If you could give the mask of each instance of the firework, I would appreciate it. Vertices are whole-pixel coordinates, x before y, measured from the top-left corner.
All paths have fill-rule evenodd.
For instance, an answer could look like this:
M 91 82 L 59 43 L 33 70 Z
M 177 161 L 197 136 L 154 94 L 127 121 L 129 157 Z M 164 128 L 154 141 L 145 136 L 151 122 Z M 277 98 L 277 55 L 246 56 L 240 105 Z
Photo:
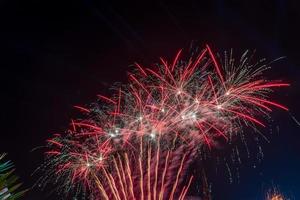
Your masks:
M 28 190 L 26 190 L 20 191 L 20 186 L 21 188 L 22 183 L 19 183 L 18 177 L 14 175 L 13 163 L 10 161 L 3 161 L 3 158 L 7 155 L 5 154 L 0 154 L 0 199 L 3 200 L 18 199 L 22 197 Z
M 212 147 L 216 137 L 220 137 L 227 140 L 229 136 L 240 129 L 243 124 L 250 126 L 265 126 L 262 118 L 272 111 L 272 106 L 287 110 L 285 106 L 267 99 L 268 95 L 272 88 L 288 86 L 288 84 L 277 81 L 268 81 L 260 77 L 262 72 L 267 69 L 266 64 L 258 67 L 259 63 L 252 64 L 248 62 L 247 51 L 242 57 L 239 63 L 235 62 L 231 53 L 229 58 L 225 57 L 222 69 L 208 46 L 195 58 L 190 58 L 187 62 L 179 61 L 181 50 L 176 56 L 175 60 L 169 64 L 162 58 L 157 70 L 142 67 L 136 63 L 137 70 L 129 74 L 129 84 L 118 89 L 113 97 L 109 98 L 99 94 L 99 98 L 107 103 L 106 105 L 98 105 L 90 108 L 76 107 L 89 114 L 90 119 L 73 122 L 74 130 L 79 128 L 82 135 L 96 135 L 106 141 L 111 141 L 122 145 L 130 145 L 136 138 L 145 137 L 154 140 L 160 135 L 164 141 L 173 143 L 173 139 L 178 139 L 187 144 L 191 142 L 198 145 L 206 144 L 208 147 Z
M 50 149 L 46 152 L 47 158 L 45 165 L 41 167 L 47 171 L 46 175 L 41 178 L 41 182 L 46 182 L 55 179 L 67 193 L 76 187 L 78 191 L 87 188 L 94 188 L 95 181 L 103 196 L 111 196 L 118 197 L 119 193 L 115 194 L 116 189 L 109 185 L 110 193 L 105 195 L 107 191 L 103 185 L 102 176 L 107 183 L 118 182 L 120 188 L 126 181 L 120 179 L 117 171 L 131 163 L 127 157 L 133 152 L 145 152 L 140 141 L 147 144 L 160 145 L 160 151 L 165 152 L 175 151 L 183 146 L 188 149 L 200 149 L 204 147 L 213 148 L 219 140 L 227 141 L 239 133 L 243 126 L 249 126 L 256 129 L 256 126 L 266 127 L 263 118 L 268 117 L 274 106 L 287 111 L 286 107 L 268 98 L 274 88 L 285 87 L 289 85 L 280 81 L 269 81 L 263 78 L 262 73 L 269 67 L 262 61 L 253 64 L 246 51 L 238 61 L 235 60 L 231 51 L 229 55 L 225 54 L 224 59 L 217 59 L 208 45 L 200 53 L 192 56 L 184 62 L 181 49 L 177 54 L 174 60 L 169 62 L 162 58 L 156 69 L 145 68 L 135 62 L 136 69 L 129 73 L 129 83 L 116 89 L 115 95 L 108 97 L 99 94 L 99 102 L 87 107 L 76 106 L 76 108 L 85 113 L 84 119 L 71 121 L 71 127 L 67 134 L 57 135 L 47 141 Z M 143 167 L 139 157 L 136 164 L 146 173 L 150 169 Z M 131 191 L 126 188 L 121 191 L 126 194 Z M 149 163 L 150 155 L 143 161 Z M 132 178 L 125 176 L 125 180 Z M 134 192 L 131 197 L 136 197 Z M 140 185 L 143 180 L 139 179 Z M 111 170 L 115 168 L 112 172 L 106 170 Z
M 266 200 L 285 200 L 286 198 L 278 191 L 274 189 L 273 190 L 273 191 L 268 192 L 266 198 Z
M 54 163 L 49 162 L 44 166 L 48 174 L 39 181 L 47 183 L 48 179 L 52 177 L 60 177 L 56 180 L 59 181 L 64 185 L 59 189 L 63 189 L 68 197 L 72 188 L 80 192 L 84 191 L 88 193 L 84 198 L 95 199 L 104 199 L 129 200 L 136 199 L 143 200 L 184 199 L 192 182 L 193 176 L 187 176 L 186 172 L 198 149 L 193 149 L 182 146 L 172 150 L 165 150 L 160 148 L 160 143 L 152 143 L 140 140 L 139 145 L 135 151 L 124 151 L 112 154 L 107 158 L 101 153 L 101 157 L 91 156 L 87 153 L 83 154 L 78 153 L 72 156 L 68 155 L 64 159 L 52 160 Z M 58 152 L 49 151 L 48 154 L 54 154 L 58 157 Z M 79 194 L 71 194 L 75 196 L 83 196 Z
M 275 194 L 271 195 L 268 199 L 269 200 L 284 200 L 284 197 L 280 194 Z
M 278 187 L 274 186 L 268 190 L 265 195 L 265 200 L 290 200 L 295 199 L 292 196 L 285 194 L 281 191 L 280 190 Z
M 187 177 L 188 181 L 184 184 L 181 183 L 184 182 L 185 172 L 193 154 L 193 151 L 188 150 L 184 152 L 182 148 L 177 149 L 174 151 L 161 151 L 159 146 L 154 147 L 148 144 L 147 147 L 142 147 L 138 153 L 138 155 L 133 156 L 126 153 L 122 155 L 119 154 L 113 158 L 112 167 L 109 172 L 106 168 L 102 170 L 103 175 L 99 177 L 95 176 L 96 182 L 95 180 L 99 193 L 96 197 L 107 200 L 112 199 L 119 199 L 130 200 L 128 199 L 151 200 L 176 199 L 180 200 L 185 199 L 185 197 L 192 181 L 193 176 Z

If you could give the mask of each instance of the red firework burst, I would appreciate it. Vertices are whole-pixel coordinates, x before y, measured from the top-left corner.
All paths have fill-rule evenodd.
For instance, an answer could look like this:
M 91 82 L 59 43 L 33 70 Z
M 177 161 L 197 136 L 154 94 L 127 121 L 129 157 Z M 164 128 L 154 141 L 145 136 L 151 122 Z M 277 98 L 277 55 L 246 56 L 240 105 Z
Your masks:
M 213 148 L 216 140 L 220 138 L 227 140 L 237 134 L 243 125 L 254 127 L 256 126 L 266 127 L 263 118 L 271 112 L 273 107 L 288 110 L 285 106 L 267 98 L 274 88 L 290 86 L 289 84 L 278 81 L 269 81 L 260 76 L 268 67 L 262 63 L 251 63 L 247 56 L 247 51 L 237 63 L 231 53 L 222 60 L 217 60 L 209 46 L 206 46 L 197 56 L 191 57 L 186 61 L 180 60 L 182 51 L 178 52 L 173 61 L 168 62 L 161 57 L 157 69 L 145 68 L 135 62 L 136 70 L 129 73 L 129 83 L 121 88 L 116 89 L 116 93 L 111 97 L 97 95 L 103 103 L 87 107 L 75 106 L 81 111 L 87 114 L 85 119 L 72 121 L 71 128 L 67 134 L 61 135 L 56 135 L 48 141 L 50 150 L 46 152 L 48 159 L 46 163 L 47 175 L 40 180 L 47 183 L 47 178 L 52 177 L 62 182 L 61 187 L 65 189 L 74 188 L 76 184 L 84 188 L 93 188 L 95 181 L 103 196 L 111 196 L 105 192 L 110 191 L 113 196 L 117 197 L 112 186 L 104 187 L 103 180 L 108 183 L 116 181 L 117 177 L 107 171 L 112 165 L 117 171 L 122 169 L 121 165 L 130 165 L 126 156 L 124 161 L 116 162 L 116 155 L 127 155 L 137 151 L 144 152 L 140 147 L 140 141 L 154 145 L 160 144 L 163 152 L 175 151 L 183 146 L 192 149 L 204 146 Z M 126 187 L 122 193 L 131 192 Z M 131 178 L 123 174 L 126 180 Z M 119 180 L 120 187 L 124 180 Z M 140 167 L 140 170 L 149 170 Z

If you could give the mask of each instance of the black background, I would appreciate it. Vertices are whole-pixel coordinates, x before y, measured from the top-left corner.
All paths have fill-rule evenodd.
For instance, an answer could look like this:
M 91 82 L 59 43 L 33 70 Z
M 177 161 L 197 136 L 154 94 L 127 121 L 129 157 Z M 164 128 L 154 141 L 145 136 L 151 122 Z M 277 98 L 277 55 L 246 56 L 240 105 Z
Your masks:
M 300 14 L 298 1 L 234 1 L 215 0 L 211 1 L 182 1 L 178 3 L 171 1 L 93 1 L 89 0 L 75 1 L 52 0 L 34 1 L 1 0 L 0 5 L 0 65 L 1 83 L 0 93 L 2 102 L 0 109 L 1 116 L 0 147 L 1 152 L 9 152 L 8 158 L 15 162 L 19 174 L 26 187 L 30 187 L 37 179 L 30 174 L 42 163 L 43 154 L 42 150 L 31 152 L 33 148 L 44 145 L 46 139 L 54 133 L 63 131 L 68 125 L 70 117 L 78 115 L 71 106 L 84 104 L 94 101 L 99 93 L 106 93 L 110 85 L 117 81 L 126 83 L 126 71 L 130 70 L 129 65 L 136 61 L 145 65 L 150 65 L 158 61 L 160 55 L 170 60 L 180 48 L 188 49 L 192 41 L 196 41 L 200 46 L 208 43 L 214 51 L 222 52 L 231 48 L 236 49 L 237 56 L 245 49 L 257 50 L 256 55 L 271 60 L 286 55 L 286 59 L 276 62 L 268 75 L 272 78 L 278 78 L 289 82 L 293 85 L 289 89 L 281 90 L 274 98 L 291 108 L 289 113 L 276 111 L 273 116 L 275 126 L 279 125 L 280 131 L 270 135 L 269 130 L 265 131 L 272 143 L 263 143 L 264 160 L 260 166 L 254 168 L 250 162 L 243 165 L 240 171 L 240 180 L 229 184 L 227 177 L 218 177 L 213 186 L 213 196 L 217 199 L 262 199 L 266 188 L 276 185 L 283 192 L 295 198 L 300 198 L 300 165 L 299 126 L 292 120 L 291 115 L 300 118 L 299 112 L 300 44 L 299 36 Z M 47 193 L 34 189 L 24 198 L 29 200 L 56 199 L 55 197 L 46 197 Z

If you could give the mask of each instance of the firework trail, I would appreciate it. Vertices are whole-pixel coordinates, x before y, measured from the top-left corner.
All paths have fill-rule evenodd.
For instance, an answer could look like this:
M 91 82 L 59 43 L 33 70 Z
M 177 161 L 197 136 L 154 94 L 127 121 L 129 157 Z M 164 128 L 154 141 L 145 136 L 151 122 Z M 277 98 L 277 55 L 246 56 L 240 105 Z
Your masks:
M 114 94 L 111 98 L 98 94 L 99 102 L 87 107 L 74 106 L 87 115 L 83 119 L 71 121 L 70 129 L 67 134 L 57 134 L 52 138 L 48 140 L 49 149 L 46 153 L 47 161 L 40 169 L 46 171 L 45 176 L 41 177 L 40 182 L 45 183 L 50 181 L 59 182 L 61 188 L 68 193 L 74 189 L 79 191 L 94 188 L 95 176 L 100 180 L 98 187 L 103 189 L 102 194 L 110 190 L 106 196 L 117 196 L 122 194 L 114 194 L 115 189 L 111 187 L 104 187 L 101 178 L 104 174 L 108 183 L 119 181 L 119 186 L 124 184 L 113 171 L 119 171 L 123 165 L 132 165 L 128 159 L 132 152 L 148 152 L 142 147 L 141 141 L 146 144 L 159 145 L 162 152 L 172 152 L 184 147 L 188 149 L 214 148 L 219 140 L 229 141 L 233 137 L 238 134 L 243 126 L 248 126 L 256 129 L 256 126 L 265 127 L 264 118 L 268 117 L 274 106 L 287 111 L 286 107 L 268 98 L 274 88 L 290 86 L 289 84 L 278 81 L 268 81 L 261 74 L 269 67 L 262 61 L 253 64 L 246 51 L 238 61 L 233 58 L 232 51 L 228 56 L 226 52 L 223 59 L 217 59 L 210 48 L 206 46 L 199 54 L 192 56 L 185 61 L 181 59 L 182 51 L 178 52 L 173 61 L 169 62 L 162 58 L 156 69 L 147 68 L 135 63 L 136 69 L 128 74 L 129 83 L 116 89 Z M 150 155 L 140 163 L 137 157 L 139 169 L 146 173 L 147 170 L 158 171 L 139 166 L 151 161 Z M 123 194 L 129 191 L 130 187 L 123 189 Z M 135 193 L 130 197 L 139 199 Z M 176 176 L 174 169 L 169 172 Z M 185 176 L 179 174 L 180 180 Z M 125 176 L 125 181 L 131 177 Z M 167 187 L 172 188 L 171 184 Z
M 184 199 L 190 186 L 193 176 L 187 178 L 189 180 L 182 187 L 183 178 L 186 178 L 183 174 L 185 174 L 186 168 L 189 164 L 194 153 L 193 151 L 188 150 L 184 151 L 181 147 L 173 151 L 161 151 L 159 146 L 153 147 L 156 149 L 152 149 L 152 145 L 147 145 L 147 147 L 143 147 L 139 153 L 133 157 L 126 153 L 122 156 L 119 154 L 113 158 L 113 164 L 110 172 L 103 168 L 103 174 L 100 178 L 96 177 L 96 182 L 100 193 L 96 195 L 97 197 L 101 196 L 104 200 L 114 199 L 125 200 L 129 199 L 150 200 L 161 200 L 165 199 L 174 200 L 172 199 L 180 200 Z
M 98 164 L 103 162 L 103 158 L 86 160 L 79 156 L 70 158 L 73 160 L 72 166 L 68 164 L 60 166 L 56 166 L 58 161 L 55 160 L 55 167 L 51 170 L 53 163 L 47 163 L 46 169 L 48 176 L 44 177 L 40 182 L 46 181 L 53 176 L 65 176 L 64 178 L 60 177 L 56 181 L 60 181 L 65 178 L 68 178 L 61 189 L 65 190 L 66 196 L 70 196 L 70 191 L 74 185 L 83 185 L 82 190 L 89 193 L 83 198 L 94 199 L 100 199 L 131 200 L 135 199 L 144 200 L 162 200 L 166 199 L 173 200 L 180 200 L 185 198 L 194 176 L 187 176 L 186 172 L 197 151 L 196 147 L 192 149 L 183 146 L 170 150 L 161 149 L 160 143 L 152 143 L 140 140 L 140 144 L 135 151 L 120 151 L 110 156 L 109 165 Z M 81 196 L 72 193 L 71 196 Z M 78 193 L 80 193 L 79 188 L 73 188 L 78 190 Z M 76 158 L 77 165 L 74 163 Z M 73 179 L 69 180 L 71 175 Z

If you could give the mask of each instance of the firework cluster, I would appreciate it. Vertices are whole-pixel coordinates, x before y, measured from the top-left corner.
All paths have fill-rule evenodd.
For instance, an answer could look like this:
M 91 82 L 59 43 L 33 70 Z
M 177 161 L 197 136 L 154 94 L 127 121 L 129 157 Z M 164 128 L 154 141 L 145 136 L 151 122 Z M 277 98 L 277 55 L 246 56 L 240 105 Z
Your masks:
M 67 194 L 74 190 L 79 192 L 86 191 L 87 195 L 96 199 L 174 199 L 184 199 L 191 181 L 192 177 L 185 178 L 185 171 L 192 159 L 197 158 L 197 152 L 204 148 L 213 149 L 220 140 L 229 141 L 238 134 L 243 126 L 248 126 L 255 129 L 259 126 L 265 127 L 265 119 L 274 107 L 287 110 L 285 106 L 270 100 L 269 95 L 275 88 L 289 86 L 281 81 L 268 81 L 261 75 L 268 67 L 263 60 L 253 64 L 246 51 L 239 60 L 235 60 L 231 52 L 225 53 L 223 59 L 216 57 L 208 45 L 201 51 L 184 60 L 181 49 L 170 63 L 162 58 L 155 68 L 147 68 L 135 63 L 136 68 L 128 74 L 129 82 L 125 85 L 115 89 L 115 94 L 111 97 L 99 95 L 98 102 L 86 107 L 74 106 L 85 114 L 83 118 L 71 121 L 70 129 L 65 134 L 57 134 L 48 140 L 47 161 L 41 168 L 47 172 L 38 182 L 42 185 L 50 181 L 57 182 Z M 171 179 L 172 173 L 176 180 Z M 137 185 L 141 187 L 132 187 Z

